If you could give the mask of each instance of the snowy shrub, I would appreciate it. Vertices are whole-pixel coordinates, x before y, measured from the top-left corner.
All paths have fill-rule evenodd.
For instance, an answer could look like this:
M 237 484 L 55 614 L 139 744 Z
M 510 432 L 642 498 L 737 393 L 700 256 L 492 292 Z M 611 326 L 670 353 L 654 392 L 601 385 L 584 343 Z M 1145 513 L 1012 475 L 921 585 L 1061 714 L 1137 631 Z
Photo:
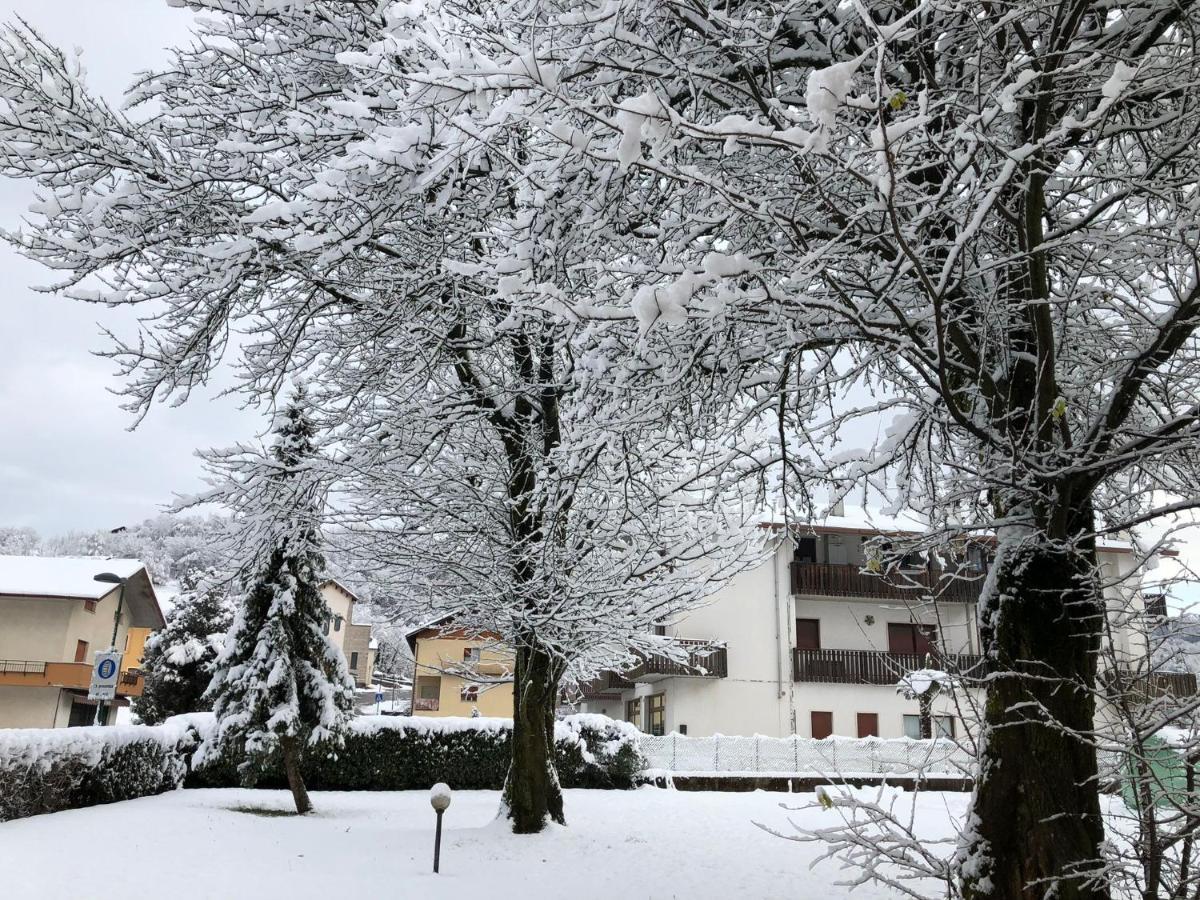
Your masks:
M 510 763 L 511 720 L 495 718 L 406 718 L 365 716 L 354 720 L 342 748 L 310 751 L 302 767 L 306 784 L 316 790 L 393 790 L 426 789 L 441 780 L 455 789 L 501 789 Z M 581 715 L 558 721 L 555 731 L 556 761 L 562 786 L 588 788 L 632 788 L 643 766 L 636 728 L 601 716 Z M 190 787 L 225 787 L 238 785 L 238 761 L 225 756 L 200 755 L 194 762 L 185 784 Z M 188 716 L 193 734 L 181 746 L 197 747 L 205 729 L 211 726 L 211 716 Z M 281 768 L 275 767 L 257 781 L 260 787 L 286 788 L 286 780 Z
M 0 731 L 0 821 L 140 797 L 173 789 L 181 785 L 187 767 L 178 744 L 183 732 L 172 727 L 124 726 L 59 729 L 16 729 Z

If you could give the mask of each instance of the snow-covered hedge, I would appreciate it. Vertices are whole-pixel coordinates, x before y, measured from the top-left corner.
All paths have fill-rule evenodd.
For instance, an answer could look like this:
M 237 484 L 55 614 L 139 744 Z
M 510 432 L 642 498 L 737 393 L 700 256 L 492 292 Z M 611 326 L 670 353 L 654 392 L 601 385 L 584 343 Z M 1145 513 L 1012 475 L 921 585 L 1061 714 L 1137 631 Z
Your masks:
M 153 726 L 83 727 L 64 729 L 0 729 L 0 821 L 55 811 L 135 798 L 174 789 L 182 783 L 187 768 L 179 746 L 187 731 L 179 726 Z
M 456 789 L 501 789 L 510 759 L 511 720 L 499 718 L 445 718 L 364 716 L 354 719 L 344 746 L 337 750 L 316 749 L 308 754 L 302 769 L 308 788 L 318 790 L 391 790 L 426 789 L 441 781 Z M 639 732 L 631 725 L 595 715 L 575 715 L 556 722 L 556 746 L 559 777 L 564 787 L 631 788 L 644 765 L 639 746 Z M 210 758 L 198 753 L 185 782 L 188 787 L 221 787 L 238 785 L 237 761 L 222 757 Z M 190 744 L 197 747 L 212 718 L 199 714 L 187 717 L 192 733 Z M 270 772 L 257 782 L 262 787 L 286 787 L 282 771 Z

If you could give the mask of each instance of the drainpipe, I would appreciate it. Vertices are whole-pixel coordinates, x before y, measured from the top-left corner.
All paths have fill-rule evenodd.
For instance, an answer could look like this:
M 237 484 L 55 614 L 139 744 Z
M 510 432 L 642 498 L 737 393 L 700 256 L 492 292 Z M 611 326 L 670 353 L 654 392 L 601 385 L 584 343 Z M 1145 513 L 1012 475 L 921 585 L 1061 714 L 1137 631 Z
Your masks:
M 784 696 L 783 683 L 783 658 L 781 624 L 780 592 L 779 585 L 780 578 L 779 573 L 781 552 L 785 542 L 781 540 L 776 548 L 772 558 L 773 566 L 774 605 L 775 621 L 775 645 L 777 660 L 777 696 L 776 700 L 777 706 Z

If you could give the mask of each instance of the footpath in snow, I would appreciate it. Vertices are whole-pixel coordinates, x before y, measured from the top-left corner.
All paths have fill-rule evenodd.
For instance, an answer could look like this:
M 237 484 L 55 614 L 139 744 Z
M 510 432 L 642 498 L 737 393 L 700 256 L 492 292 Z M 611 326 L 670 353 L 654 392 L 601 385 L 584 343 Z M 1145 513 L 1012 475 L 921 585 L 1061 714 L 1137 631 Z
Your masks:
M 496 817 L 498 794 L 492 791 L 457 791 L 445 818 L 441 875 L 431 874 L 434 817 L 426 792 L 314 792 L 315 814 L 301 818 L 290 815 L 291 795 L 283 791 L 185 790 L 119 803 L 0 823 L 0 870 L 4 873 L 5 897 L 55 900 L 79 897 L 81 882 L 98 877 L 101 896 L 135 900 L 166 897 L 178 900 L 254 897 L 263 900 L 348 896 L 549 900 L 600 898 L 682 898 L 702 900 L 819 897 L 823 900 L 888 898 L 883 888 L 863 887 L 853 892 L 831 886 L 848 875 L 830 861 L 808 869 L 822 847 L 783 840 L 756 827 L 755 821 L 787 832 L 789 817 L 810 827 L 834 825 L 839 819 L 833 811 L 788 812 L 779 807 L 811 803 L 812 794 L 684 792 L 645 788 L 634 791 L 567 791 L 568 826 L 534 836 L 515 836 Z M 968 794 L 923 793 L 918 798 L 917 820 L 924 838 L 946 837 L 965 810 Z M 911 793 L 897 801 L 910 809 Z

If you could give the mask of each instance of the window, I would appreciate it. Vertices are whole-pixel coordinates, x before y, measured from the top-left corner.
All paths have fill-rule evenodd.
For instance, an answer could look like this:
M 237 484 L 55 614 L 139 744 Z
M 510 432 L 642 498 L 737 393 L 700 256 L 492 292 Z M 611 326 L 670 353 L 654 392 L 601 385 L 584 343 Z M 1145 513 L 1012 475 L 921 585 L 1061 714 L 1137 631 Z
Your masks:
M 810 714 L 811 736 L 815 739 L 823 739 L 829 737 L 833 732 L 831 711 L 812 711 Z
M 440 679 L 422 679 L 419 685 L 419 695 L 421 699 L 430 700 L 435 700 L 439 698 L 440 692 Z
M 934 734 L 935 737 L 942 738 L 954 739 L 956 735 L 955 720 L 953 716 L 945 715 L 933 716 Z
M 879 735 L 878 720 L 878 715 L 874 713 L 857 713 L 857 727 L 858 737 L 862 738 Z
M 480 648 L 476 647 L 466 647 L 463 652 L 463 662 L 479 663 L 480 659 Z
M 665 734 L 665 694 L 657 694 L 648 697 L 647 722 L 647 730 L 652 735 L 661 736 Z
M 343 617 L 339 615 L 335 615 L 333 621 L 333 629 L 335 633 L 341 630 L 342 623 L 343 621 Z
M 92 599 L 84 599 L 84 607 L 85 611 L 91 613 L 95 613 L 97 608 L 97 601 Z
M 680 723 L 677 728 L 679 735 L 686 736 L 688 732 L 688 727 L 686 724 Z
M 926 626 L 909 623 L 888 623 L 888 652 L 896 654 L 900 653 L 923 655 L 934 652 L 937 642 L 937 631 L 936 626 Z
M 815 537 L 805 537 L 797 539 L 795 544 L 794 559 L 796 562 L 816 564 L 817 560 L 816 558 L 817 552 L 816 550 L 817 544 Z
M 807 619 L 797 618 L 796 623 L 796 648 L 802 650 L 819 650 L 821 646 L 820 637 L 820 623 L 818 619 Z
M 976 574 L 983 574 L 987 572 L 989 564 L 988 553 L 984 547 L 976 544 L 973 544 L 967 547 L 966 556 L 966 563 L 965 567 L 968 572 Z
M 77 643 L 74 662 L 81 663 L 86 661 L 89 648 L 89 642 L 82 640 L 77 640 Z
M 460 699 L 464 702 L 477 702 L 479 697 L 479 686 L 474 684 L 463 685 L 460 691 Z
M 350 659 L 350 669 L 357 672 L 358 666 L 359 652 L 351 652 Z
M 641 700 L 640 698 L 630 700 L 626 702 L 626 720 L 639 728 L 642 728 Z
M 903 715 L 903 732 L 906 737 L 914 739 L 921 739 L 920 715 Z
M 1149 594 L 1145 596 L 1144 601 L 1145 612 L 1148 617 L 1160 620 L 1167 619 L 1167 602 L 1165 594 L 1160 593 L 1156 594 Z

